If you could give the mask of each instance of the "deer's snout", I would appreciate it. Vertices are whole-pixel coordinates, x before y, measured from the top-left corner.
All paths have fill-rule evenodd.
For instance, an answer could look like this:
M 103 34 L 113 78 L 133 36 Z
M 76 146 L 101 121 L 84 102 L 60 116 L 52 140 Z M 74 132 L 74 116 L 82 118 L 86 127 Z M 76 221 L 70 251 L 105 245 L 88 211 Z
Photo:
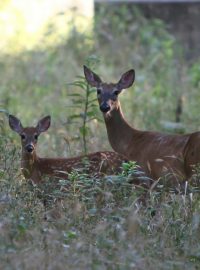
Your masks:
M 32 144 L 28 144 L 28 146 L 27 144 L 25 148 L 27 152 L 32 153 L 34 149 L 34 146 Z
M 100 105 L 100 110 L 104 113 L 108 112 L 111 108 L 109 104 L 105 102 Z

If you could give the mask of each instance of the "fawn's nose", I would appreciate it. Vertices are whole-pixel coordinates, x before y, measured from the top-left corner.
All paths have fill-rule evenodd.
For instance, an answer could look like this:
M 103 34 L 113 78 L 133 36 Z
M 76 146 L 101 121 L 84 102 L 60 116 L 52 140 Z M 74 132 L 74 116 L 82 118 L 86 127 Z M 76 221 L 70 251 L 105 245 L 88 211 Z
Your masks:
M 27 153 L 28 152 L 30 153 L 33 152 L 34 148 L 33 145 L 30 144 L 26 146 Z
M 109 111 L 110 109 L 110 108 L 109 104 L 105 103 L 102 103 L 100 106 L 100 110 L 105 113 Z

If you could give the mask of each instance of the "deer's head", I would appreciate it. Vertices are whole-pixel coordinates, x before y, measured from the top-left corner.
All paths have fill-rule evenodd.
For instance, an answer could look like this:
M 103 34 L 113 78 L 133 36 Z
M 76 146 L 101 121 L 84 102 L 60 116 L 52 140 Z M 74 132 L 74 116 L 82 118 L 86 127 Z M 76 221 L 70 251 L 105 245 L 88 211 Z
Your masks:
M 46 131 L 50 126 L 51 119 L 50 116 L 47 116 L 38 121 L 37 126 L 35 127 L 28 127 L 24 128 L 21 123 L 21 121 L 16 117 L 12 115 L 9 115 L 9 122 L 10 128 L 19 134 L 21 138 L 22 148 L 23 151 L 29 154 L 33 154 L 35 150 L 38 138 L 41 133 Z
M 135 71 L 132 69 L 123 74 L 120 79 L 117 83 L 106 83 L 102 82 L 101 78 L 87 67 L 85 65 L 84 67 L 84 71 L 85 77 L 89 85 L 94 86 L 97 90 L 97 96 L 100 108 L 101 111 L 105 114 L 111 111 L 118 106 L 118 96 L 121 92 L 124 89 L 129 88 L 133 84 L 135 77 Z

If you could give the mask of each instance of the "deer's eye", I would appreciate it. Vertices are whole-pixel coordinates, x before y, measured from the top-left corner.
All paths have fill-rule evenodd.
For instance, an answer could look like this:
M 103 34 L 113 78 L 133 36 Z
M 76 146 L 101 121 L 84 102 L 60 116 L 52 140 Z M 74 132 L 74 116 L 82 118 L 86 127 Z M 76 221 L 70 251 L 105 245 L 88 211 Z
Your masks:
M 100 95 L 101 94 L 101 90 L 99 89 L 97 89 L 97 95 Z
M 116 90 L 112 93 L 117 96 L 120 92 L 121 91 Z
M 26 136 L 23 134 L 21 134 L 21 139 L 24 140 L 25 140 Z
M 36 133 L 34 136 L 35 141 L 36 140 L 38 139 L 38 135 Z

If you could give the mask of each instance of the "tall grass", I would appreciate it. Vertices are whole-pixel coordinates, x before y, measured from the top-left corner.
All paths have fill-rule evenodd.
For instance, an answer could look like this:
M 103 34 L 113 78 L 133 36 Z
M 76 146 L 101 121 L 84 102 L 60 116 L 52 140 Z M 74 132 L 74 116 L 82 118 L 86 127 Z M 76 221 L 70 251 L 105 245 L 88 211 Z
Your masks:
M 52 179 L 48 179 L 40 185 L 34 187 L 21 176 L 19 170 L 19 151 L 9 141 L 4 138 L 0 149 L 6 149 L 6 153 L 1 161 L 2 170 L 0 176 L 1 189 L 0 194 L 0 264 L 2 269 L 61 269 L 65 268 L 76 269 L 148 269 L 164 269 L 198 269 L 199 263 L 199 228 L 200 224 L 199 207 L 199 194 L 195 192 L 192 204 L 188 197 L 167 192 L 164 187 L 152 191 L 146 194 L 141 205 L 140 199 L 141 191 L 126 181 L 127 171 L 117 176 L 109 176 L 99 179 L 91 179 L 87 175 L 76 172 L 72 173 L 68 181 L 61 181 L 53 185 Z

